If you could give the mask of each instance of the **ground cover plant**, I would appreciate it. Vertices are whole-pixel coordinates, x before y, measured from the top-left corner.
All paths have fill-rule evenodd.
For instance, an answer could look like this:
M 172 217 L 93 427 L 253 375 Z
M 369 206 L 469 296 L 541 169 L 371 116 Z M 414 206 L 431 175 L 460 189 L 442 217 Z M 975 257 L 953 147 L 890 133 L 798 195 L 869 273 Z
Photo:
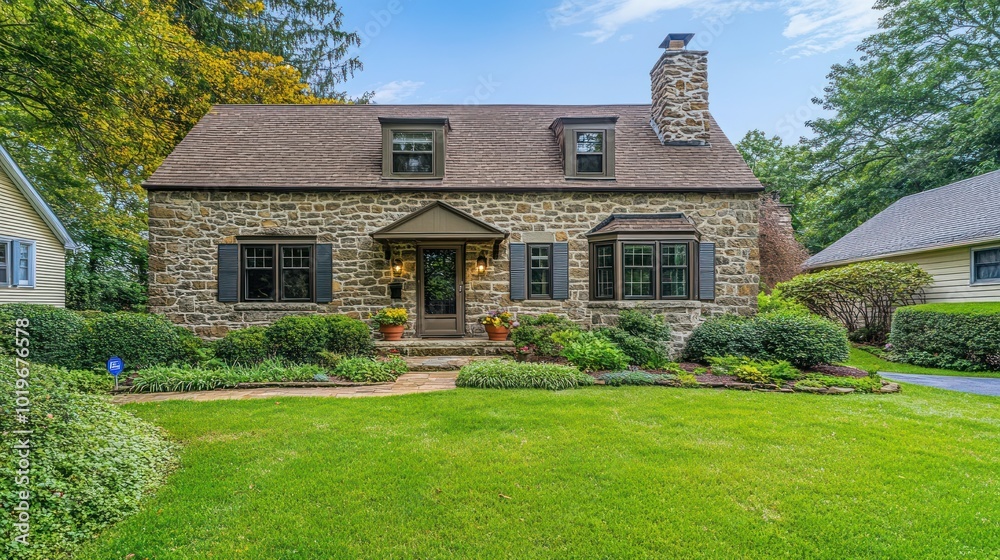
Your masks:
M 333 375 L 355 382 L 393 382 L 401 375 L 407 372 L 407 365 L 404 359 L 398 356 L 394 356 L 386 359 L 376 359 L 364 357 L 357 357 L 345 358 L 339 361 L 332 371 Z
M 571 364 L 586 372 L 608 370 L 616 371 L 626 368 L 630 362 L 629 356 L 616 344 L 592 332 L 586 331 L 562 331 L 552 335 L 552 340 L 556 342 L 561 349 L 559 354 Z
M 602 327 L 594 331 L 598 336 L 616 344 L 629 358 L 631 365 L 656 368 L 669 362 L 669 354 L 670 328 L 662 317 L 634 310 L 624 310 L 619 313 L 616 325 L 612 327 Z
M 1000 302 L 985 303 L 931 304 L 900 308 L 895 312 L 889 342 L 892 356 L 899 361 L 921 366 L 967 371 L 1000 371 Z
M 608 558 L 991 558 L 1000 547 L 1000 501 L 996 500 L 1000 455 L 1000 399 L 910 386 L 894 398 L 854 393 L 839 397 L 734 391 L 674 391 L 645 387 L 588 388 L 572 391 L 470 389 L 375 399 L 276 399 L 204 402 L 169 401 L 124 408 L 165 428 L 181 447 L 181 468 L 137 515 L 108 529 L 79 553 L 79 559 L 184 558 L 244 559 L 354 557 L 590 558 L 597 554 Z
M 325 368 L 312 364 L 296 364 L 280 359 L 269 359 L 259 364 L 247 366 L 238 365 L 209 368 L 202 368 L 187 366 L 158 366 L 140 370 L 132 380 L 131 391 L 136 392 L 195 391 L 235 387 L 242 383 L 280 382 L 284 381 L 295 382 L 313 381 L 316 376 L 328 373 Z
M 524 354 L 532 354 L 544 357 L 551 357 L 558 356 L 560 348 L 551 338 L 554 333 L 565 331 L 582 331 L 581 327 L 576 323 L 565 317 L 549 313 L 536 316 L 524 315 L 518 316 L 519 326 L 511 331 L 510 338 L 518 352 Z
M 456 386 L 462 387 L 504 389 L 525 388 L 537 388 L 555 390 L 574 388 L 593 384 L 595 380 L 575 367 L 553 364 L 519 362 L 497 359 L 475 361 L 461 368 L 456 379 Z
M 655 374 L 639 370 L 629 370 L 625 371 L 610 372 L 599 375 L 597 379 L 604 382 L 605 385 L 612 386 L 634 385 L 633 386 L 653 385 L 660 381 L 668 381 L 677 379 L 677 375 L 665 374 Z

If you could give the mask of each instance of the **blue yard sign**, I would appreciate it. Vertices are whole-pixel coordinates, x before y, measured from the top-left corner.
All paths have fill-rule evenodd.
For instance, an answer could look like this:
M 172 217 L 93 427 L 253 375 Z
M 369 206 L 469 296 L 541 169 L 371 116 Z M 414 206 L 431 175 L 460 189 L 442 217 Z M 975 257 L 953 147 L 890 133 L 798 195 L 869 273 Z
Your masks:
M 107 360 L 106 365 L 107 370 L 115 379 L 115 388 L 117 391 L 118 385 L 118 377 L 124 368 L 124 361 L 120 357 L 112 356 Z

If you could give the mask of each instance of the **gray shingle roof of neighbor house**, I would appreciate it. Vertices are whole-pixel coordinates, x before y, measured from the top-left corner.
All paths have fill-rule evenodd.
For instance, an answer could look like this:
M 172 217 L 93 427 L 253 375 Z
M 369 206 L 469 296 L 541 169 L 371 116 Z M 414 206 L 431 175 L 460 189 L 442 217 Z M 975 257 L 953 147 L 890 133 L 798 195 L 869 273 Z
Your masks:
M 902 198 L 804 263 L 805 269 L 811 269 L 910 253 L 1000 239 L 1000 171 L 996 171 Z
M 663 146 L 650 125 L 650 105 L 604 105 L 582 106 L 538 105 L 217 105 L 208 112 L 145 183 L 147 189 L 342 190 L 530 190 L 547 189 L 624 191 L 759 191 L 763 188 L 713 119 L 711 129 L 711 147 Z M 444 179 L 403 180 L 382 178 L 382 137 L 379 117 L 447 118 L 451 127 L 447 132 Z M 615 177 L 612 181 L 565 178 L 561 149 L 550 126 L 557 117 L 603 117 L 618 116 L 615 132 Z

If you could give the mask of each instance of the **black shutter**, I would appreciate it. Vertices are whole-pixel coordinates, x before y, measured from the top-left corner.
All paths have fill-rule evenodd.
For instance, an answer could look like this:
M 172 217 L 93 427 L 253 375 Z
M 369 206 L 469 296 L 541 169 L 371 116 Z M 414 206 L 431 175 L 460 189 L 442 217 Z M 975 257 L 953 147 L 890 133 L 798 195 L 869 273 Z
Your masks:
M 316 244 L 315 275 L 316 303 L 328 303 L 332 301 L 332 244 Z
M 510 299 L 513 301 L 526 300 L 526 268 L 527 264 L 526 255 L 526 245 L 522 243 L 510 243 L 509 247 L 510 263 Z
M 221 302 L 239 302 L 239 248 L 237 244 L 220 244 L 218 247 L 218 300 Z
M 714 300 L 716 279 L 715 268 L 715 244 L 704 242 L 699 244 L 699 300 Z
M 567 300 L 569 297 L 569 266 L 568 243 L 553 243 L 552 263 L 553 269 L 552 273 L 553 277 L 553 292 L 552 296 L 554 300 Z

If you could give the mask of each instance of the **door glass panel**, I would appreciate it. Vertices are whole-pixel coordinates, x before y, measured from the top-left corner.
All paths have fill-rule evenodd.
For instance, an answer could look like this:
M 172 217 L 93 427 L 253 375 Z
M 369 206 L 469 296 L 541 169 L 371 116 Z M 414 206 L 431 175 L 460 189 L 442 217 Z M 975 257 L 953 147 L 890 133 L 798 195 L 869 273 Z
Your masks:
M 422 252 L 424 284 L 423 282 L 424 312 L 428 315 L 451 315 L 456 314 L 457 304 L 457 249 L 424 249 Z

